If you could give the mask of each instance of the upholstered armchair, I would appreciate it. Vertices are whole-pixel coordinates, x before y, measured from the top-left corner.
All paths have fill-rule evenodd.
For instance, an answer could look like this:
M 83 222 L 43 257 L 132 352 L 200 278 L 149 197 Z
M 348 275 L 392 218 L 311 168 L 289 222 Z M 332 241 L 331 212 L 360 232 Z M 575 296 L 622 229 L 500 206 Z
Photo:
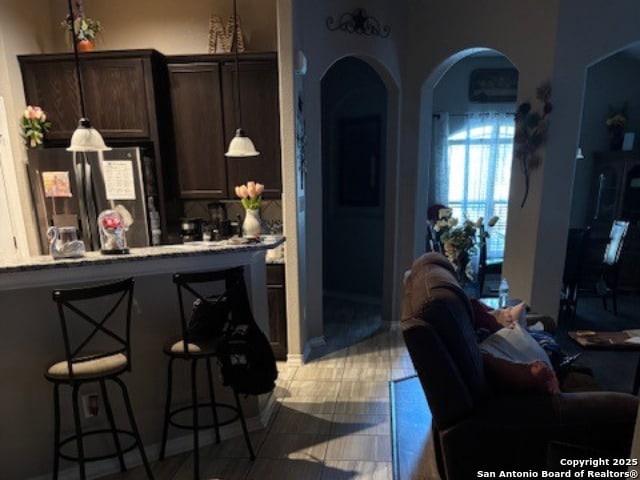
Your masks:
M 405 281 L 401 326 L 405 342 L 423 388 L 433 419 L 432 427 L 441 477 L 447 480 L 465 480 L 477 477 L 477 471 L 544 469 L 547 465 L 549 446 L 564 443 L 626 459 L 630 449 L 638 402 L 637 398 L 628 394 L 600 391 L 551 393 L 536 391 L 503 391 L 487 380 L 485 361 L 477 342 L 470 303 L 455 279 L 453 269 L 445 257 L 437 253 L 427 253 L 415 261 Z M 580 390 L 580 385 L 573 380 L 573 386 Z

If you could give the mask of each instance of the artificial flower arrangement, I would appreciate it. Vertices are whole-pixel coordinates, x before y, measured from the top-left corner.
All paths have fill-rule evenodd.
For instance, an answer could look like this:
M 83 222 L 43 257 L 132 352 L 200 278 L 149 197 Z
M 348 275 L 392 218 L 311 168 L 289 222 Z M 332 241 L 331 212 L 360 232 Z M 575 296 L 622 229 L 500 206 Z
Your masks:
M 626 125 L 628 120 L 627 113 L 627 101 L 619 108 L 609 107 L 609 112 L 605 122 L 608 128 L 610 137 L 610 148 L 613 150 L 620 150 L 623 145 Z
M 31 148 L 35 148 L 43 144 L 44 136 L 48 132 L 51 127 L 51 122 L 47 120 L 46 113 L 38 106 L 34 106 L 28 105 L 23 114 L 21 120 L 22 135 L 27 146 Z
M 91 18 L 85 16 L 83 7 L 82 0 L 76 0 L 73 22 L 73 26 L 75 30 L 77 41 L 81 41 L 86 40 L 92 43 L 94 43 L 98 35 L 102 30 L 102 25 L 100 21 L 91 19 Z M 67 31 L 70 31 L 70 22 L 69 15 L 61 22 L 61 27 Z
M 244 208 L 250 210 L 258 210 L 261 206 L 262 200 L 261 196 L 264 190 L 264 185 L 253 181 L 248 181 L 245 185 L 235 186 L 235 194 L 239 197 Z
M 439 209 L 439 217 L 434 225 L 434 229 L 438 235 L 444 254 L 453 265 L 456 270 L 458 276 L 458 280 L 463 283 L 468 280 L 474 280 L 474 275 L 473 268 L 470 261 L 471 257 L 477 253 L 477 246 L 480 246 L 490 236 L 484 225 L 484 220 L 482 216 L 475 222 L 466 219 L 462 224 L 459 224 L 458 219 L 452 216 L 452 210 L 448 208 Z M 494 216 L 487 223 L 487 227 L 493 227 L 498 221 L 500 217 Z
M 489 233 L 487 229 L 484 224 L 484 218 L 480 216 L 476 222 L 476 227 L 478 230 L 478 244 L 481 246 L 486 244 L 486 239 L 490 237 Z M 493 215 L 487 223 L 487 227 L 491 228 L 496 225 L 499 220 L 499 216 Z
M 519 162 L 525 178 L 525 193 L 521 205 L 522 209 L 528 196 L 529 188 L 529 171 L 539 165 L 541 161 L 540 149 L 544 144 L 546 140 L 549 122 L 549 114 L 553 111 L 553 106 L 550 101 L 551 95 L 551 86 L 549 82 L 545 82 L 536 89 L 536 99 L 543 104 L 540 112 L 533 110 L 531 103 L 527 101 L 520 104 L 515 115 L 514 156 Z

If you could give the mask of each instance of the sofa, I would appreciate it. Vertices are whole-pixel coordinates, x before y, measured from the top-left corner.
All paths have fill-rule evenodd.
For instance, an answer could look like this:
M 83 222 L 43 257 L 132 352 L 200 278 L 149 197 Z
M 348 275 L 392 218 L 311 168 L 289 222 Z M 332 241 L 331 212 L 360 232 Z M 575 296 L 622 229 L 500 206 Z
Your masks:
M 565 376 L 558 393 L 524 389 L 496 388 L 495 381 L 489 381 L 486 362 L 478 344 L 470 300 L 455 279 L 453 267 L 443 255 L 431 251 L 417 259 L 406 276 L 401 318 L 402 334 L 432 414 L 432 430 L 440 474 L 445 480 L 465 480 L 478 477 L 478 471 L 495 472 L 502 470 L 541 470 L 548 467 L 552 445 L 568 445 L 606 457 L 627 458 L 631 445 L 639 399 L 632 395 L 618 392 L 590 391 L 593 380 L 582 372 Z

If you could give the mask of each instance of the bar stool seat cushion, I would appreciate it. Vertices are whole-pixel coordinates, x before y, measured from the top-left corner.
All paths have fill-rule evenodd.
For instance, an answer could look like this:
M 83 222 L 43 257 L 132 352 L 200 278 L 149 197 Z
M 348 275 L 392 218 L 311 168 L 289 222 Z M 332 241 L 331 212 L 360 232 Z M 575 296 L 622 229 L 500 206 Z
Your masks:
M 197 355 L 208 356 L 215 355 L 217 352 L 217 342 L 209 340 L 210 341 L 196 341 L 187 343 L 187 349 L 188 355 Z M 164 353 L 171 356 L 184 356 L 184 339 L 174 339 L 165 344 L 163 348 Z
M 127 357 L 121 353 L 102 357 L 90 360 L 74 362 L 73 367 L 74 377 L 78 379 L 87 379 L 99 376 L 111 375 L 123 371 L 127 366 Z M 70 378 L 70 374 L 66 360 L 54 364 L 48 369 L 47 374 L 50 378 L 64 380 Z

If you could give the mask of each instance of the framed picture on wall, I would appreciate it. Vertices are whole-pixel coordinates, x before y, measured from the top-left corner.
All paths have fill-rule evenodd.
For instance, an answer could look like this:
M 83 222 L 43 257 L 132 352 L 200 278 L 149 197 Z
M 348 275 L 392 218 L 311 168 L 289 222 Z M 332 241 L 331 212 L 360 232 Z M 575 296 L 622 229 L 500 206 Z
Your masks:
M 339 204 L 343 206 L 366 207 L 380 207 L 381 187 L 381 120 L 379 115 L 357 117 L 341 119 L 339 125 L 339 146 L 340 150 L 339 175 Z
M 472 71 L 470 75 L 469 86 L 469 100 L 472 102 L 489 103 L 506 102 L 516 102 L 518 79 L 518 71 L 514 68 L 501 68 L 499 69 L 477 69 Z

